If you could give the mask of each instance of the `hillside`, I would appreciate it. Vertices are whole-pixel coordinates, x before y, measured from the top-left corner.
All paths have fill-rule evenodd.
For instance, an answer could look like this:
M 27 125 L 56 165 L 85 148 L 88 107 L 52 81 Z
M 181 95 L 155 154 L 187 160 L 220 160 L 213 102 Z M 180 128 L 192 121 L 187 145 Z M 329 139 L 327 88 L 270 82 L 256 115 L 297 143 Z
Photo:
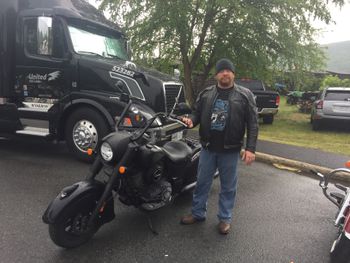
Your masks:
M 327 66 L 326 70 L 329 71 L 339 73 L 345 73 L 350 74 L 350 41 L 346 41 L 342 42 L 338 42 L 325 45 L 322 46 L 325 47 L 325 52 L 328 59 Z

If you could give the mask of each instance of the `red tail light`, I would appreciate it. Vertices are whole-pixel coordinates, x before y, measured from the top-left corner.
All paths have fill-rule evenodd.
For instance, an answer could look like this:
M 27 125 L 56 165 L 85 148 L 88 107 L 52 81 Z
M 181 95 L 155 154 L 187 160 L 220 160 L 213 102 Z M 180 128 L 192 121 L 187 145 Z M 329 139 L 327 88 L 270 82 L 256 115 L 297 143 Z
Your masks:
M 323 109 L 323 100 L 319 100 L 316 105 L 316 109 Z
M 279 106 L 280 102 L 280 96 L 277 96 L 276 99 L 276 106 Z

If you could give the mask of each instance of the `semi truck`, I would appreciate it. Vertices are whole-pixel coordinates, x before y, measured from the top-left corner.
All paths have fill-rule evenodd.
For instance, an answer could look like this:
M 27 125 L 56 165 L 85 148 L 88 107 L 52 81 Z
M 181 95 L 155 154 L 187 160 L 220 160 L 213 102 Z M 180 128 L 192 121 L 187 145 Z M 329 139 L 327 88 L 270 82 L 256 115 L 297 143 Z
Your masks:
M 35 136 L 57 141 L 66 141 L 69 149 L 80 160 L 89 161 L 93 158 L 87 154 L 90 149 L 94 150 L 104 136 L 115 130 L 115 125 L 118 121 L 126 102 L 121 98 L 126 94 L 138 104 L 131 108 L 133 113 L 123 122 L 125 127 L 136 128 L 143 124 L 151 112 L 171 112 L 175 102 L 185 102 L 183 85 L 177 78 L 154 70 L 141 67 L 130 61 L 127 36 L 119 26 L 105 18 L 103 14 L 84 0 L 1 0 L 0 5 L 0 137 L 24 136 L 29 139 Z M 165 133 L 176 129 L 176 127 L 168 127 L 164 124 Z

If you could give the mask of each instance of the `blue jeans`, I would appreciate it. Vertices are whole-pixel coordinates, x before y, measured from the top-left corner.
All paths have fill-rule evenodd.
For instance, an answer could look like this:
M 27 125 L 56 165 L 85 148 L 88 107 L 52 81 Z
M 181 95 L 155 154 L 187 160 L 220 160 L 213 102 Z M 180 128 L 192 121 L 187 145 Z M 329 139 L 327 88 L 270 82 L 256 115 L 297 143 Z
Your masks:
M 239 156 L 239 152 L 229 153 L 220 153 L 212 152 L 206 149 L 202 149 L 199 160 L 197 184 L 193 195 L 192 210 L 192 215 L 198 219 L 203 219 L 206 217 L 207 203 L 208 196 L 216 169 L 218 168 L 221 188 L 219 196 L 219 204 L 218 219 L 223 222 L 230 223 L 232 218 L 232 208 L 233 210 L 236 195 L 237 185 L 237 165 Z

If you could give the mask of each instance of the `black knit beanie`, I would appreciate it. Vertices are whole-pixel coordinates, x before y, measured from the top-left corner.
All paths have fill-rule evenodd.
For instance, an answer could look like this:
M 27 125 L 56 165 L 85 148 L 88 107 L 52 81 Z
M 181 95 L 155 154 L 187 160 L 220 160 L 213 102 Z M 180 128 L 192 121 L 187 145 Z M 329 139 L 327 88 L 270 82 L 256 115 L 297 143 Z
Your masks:
M 216 64 L 216 69 L 215 74 L 217 74 L 221 71 L 225 69 L 232 71 L 234 74 L 235 70 L 235 67 L 231 61 L 229 59 L 223 58 L 224 59 L 220 59 Z

